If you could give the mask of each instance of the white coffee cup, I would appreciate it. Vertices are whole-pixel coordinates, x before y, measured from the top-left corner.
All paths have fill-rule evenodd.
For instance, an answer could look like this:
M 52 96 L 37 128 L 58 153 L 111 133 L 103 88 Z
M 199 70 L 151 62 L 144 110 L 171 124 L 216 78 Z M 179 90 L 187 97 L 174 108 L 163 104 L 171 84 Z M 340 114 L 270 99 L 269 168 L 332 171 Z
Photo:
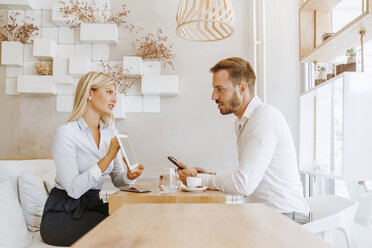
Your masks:
M 186 179 L 187 183 L 187 187 L 191 188 L 195 188 L 199 186 L 201 186 L 201 178 L 197 177 L 187 177 Z

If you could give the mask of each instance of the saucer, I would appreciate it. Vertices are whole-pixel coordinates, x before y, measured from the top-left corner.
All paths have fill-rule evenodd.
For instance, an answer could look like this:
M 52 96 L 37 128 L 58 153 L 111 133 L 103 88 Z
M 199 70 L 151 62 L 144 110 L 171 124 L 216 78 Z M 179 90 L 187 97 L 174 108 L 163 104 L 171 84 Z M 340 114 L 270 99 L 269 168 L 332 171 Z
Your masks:
M 207 189 L 207 188 L 208 187 L 204 186 L 201 188 L 192 188 L 184 186 L 181 186 L 182 190 L 190 192 L 201 192 Z

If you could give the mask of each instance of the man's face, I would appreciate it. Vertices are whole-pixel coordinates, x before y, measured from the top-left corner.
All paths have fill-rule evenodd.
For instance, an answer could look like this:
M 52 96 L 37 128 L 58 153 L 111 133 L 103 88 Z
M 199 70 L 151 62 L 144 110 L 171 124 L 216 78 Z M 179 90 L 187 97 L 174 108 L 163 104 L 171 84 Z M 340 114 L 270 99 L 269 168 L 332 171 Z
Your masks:
M 221 114 L 224 115 L 234 113 L 239 110 L 242 104 L 242 99 L 241 95 L 239 91 L 239 86 L 234 86 L 229 76 L 229 72 L 226 70 L 221 70 L 213 74 L 213 80 L 212 85 L 213 89 L 212 98 L 217 104 Z

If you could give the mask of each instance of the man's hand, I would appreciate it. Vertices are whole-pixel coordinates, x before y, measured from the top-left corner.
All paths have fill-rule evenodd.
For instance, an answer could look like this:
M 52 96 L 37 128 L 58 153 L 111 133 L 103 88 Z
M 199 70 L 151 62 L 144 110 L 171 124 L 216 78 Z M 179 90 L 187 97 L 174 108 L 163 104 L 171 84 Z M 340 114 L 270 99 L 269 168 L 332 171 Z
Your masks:
M 209 174 L 209 172 L 202 168 L 198 167 L 194 167 L 195 170 L 199 173 L 205 174 Z
M 202 168 L 198 167 L 194 167 L 195 170 L 199 173 L 205 174 L 216 175 L 216 173 L 214 172 L 209 172 Z
M 187 185 L 186 180 L 187 177 L 196 177 L 198 172 L 197 171 L 196 169 L 183 163 L 179 161 L 177 161 L 177 164 L 184 169 L 180 170 L 182 169 L 177 169 L 179 175 L 179 179 L 186 185 Z

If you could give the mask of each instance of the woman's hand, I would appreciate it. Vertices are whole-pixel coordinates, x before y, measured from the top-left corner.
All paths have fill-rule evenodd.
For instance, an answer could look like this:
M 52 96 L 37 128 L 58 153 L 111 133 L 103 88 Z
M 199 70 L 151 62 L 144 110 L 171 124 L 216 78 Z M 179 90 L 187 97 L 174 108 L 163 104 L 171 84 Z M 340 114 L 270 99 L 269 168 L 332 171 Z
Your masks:
M 118 152 L 120 148 L 120 145 L 117 139 L 117 136 L 116 136 L 111 139 L 109 148 L 107 154 L 108 157 L 112 160 L 116 157 Z M 122 134 L 124 135 L 128 133 L 126 132 L 121 132 L 118 134 Z
M 128 166 L 128 165 L 125 158 L 123 156 L 123 160 L 127 168 L 127 178 L 131 180 L 133 180 L 137 178 L 141 175 L 143 170 L 144 170 L 144 166 L 142 164 L 138 165 L 135 169 L 131 170 L 130 169 Z

